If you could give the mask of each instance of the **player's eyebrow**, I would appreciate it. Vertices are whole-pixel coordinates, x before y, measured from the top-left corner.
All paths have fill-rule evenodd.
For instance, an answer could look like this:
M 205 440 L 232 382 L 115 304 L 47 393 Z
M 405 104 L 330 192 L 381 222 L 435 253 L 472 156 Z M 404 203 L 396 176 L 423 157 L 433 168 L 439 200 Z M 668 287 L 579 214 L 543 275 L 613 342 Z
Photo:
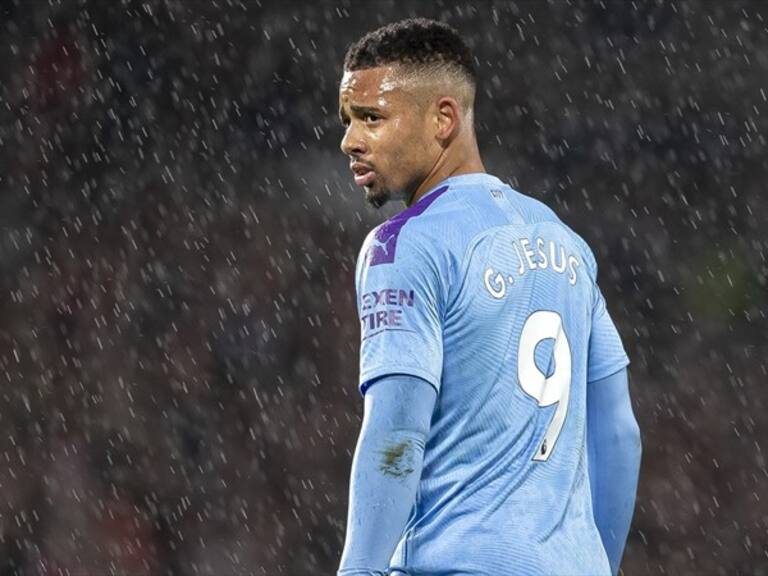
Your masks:
M 359 118 L 368 114 L 373 114 L 380 115 L 382 111 L 378 106 L 361 106 L 357 104 L 350 104 L 349 109 L 353 116 L 355 116 Z M 349 118 L 346 111 L 343 107 L 339 107 L 339 119 L 342 123 Z
M 354 114 L 358 116 L 362 116 L 366 114 L 381 114 L 381 109 L 377 107 L 362 106 L 351 104 L 350 109 Z
M 349 104 L 349 108 L 353 115 L 359 118 L 368 114 L 380 115 L 382 112 L 381 108 L 373 106 L 362 106 L 353 104 Z M 343 125 L 349 118 L 344 107 L 339 107 L 339 119 Z

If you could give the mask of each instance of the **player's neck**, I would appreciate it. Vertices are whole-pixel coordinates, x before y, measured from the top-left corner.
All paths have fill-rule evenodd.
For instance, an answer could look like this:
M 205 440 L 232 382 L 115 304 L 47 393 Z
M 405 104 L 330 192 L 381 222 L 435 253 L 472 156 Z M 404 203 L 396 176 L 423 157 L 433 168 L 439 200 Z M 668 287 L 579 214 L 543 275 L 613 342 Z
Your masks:
M 428 192 L 448 178 L 464 174 L 479 173 L 485 173 L 485 168 L 479 153 L 476 141 L 472 140 L 461 152 L 453 150 L 439 158 L 431 172 L 414 193 L 405 203 L 407 207 L 417 202 Z

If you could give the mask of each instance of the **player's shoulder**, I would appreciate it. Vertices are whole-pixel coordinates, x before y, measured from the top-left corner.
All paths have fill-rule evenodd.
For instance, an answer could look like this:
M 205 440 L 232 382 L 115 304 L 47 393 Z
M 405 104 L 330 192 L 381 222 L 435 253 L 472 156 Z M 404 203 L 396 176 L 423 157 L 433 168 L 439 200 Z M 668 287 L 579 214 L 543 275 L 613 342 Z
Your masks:
M 558 221 L 557 216 L 542 203 L 518 193 L 494 176 L 487 174 L 468 174 L 449 178 L 414 204 L 375 228 L 367 235 L 360 252 L 358 264 L 378 265 L 399 262 L 412 256 L 422 256 L 434 259 L 459 259 L 473 240 L 494 227 L 510 224 L 510 205 L 514 206 L 513 212 L 518 213 L 517 223 L 522 225 L 534 221 L 549 219 Z
M 375 228 L 368 234 L 360 250 L 358 266 L 375 266 L 413 261 L 420 262 L 428 261 L 441 270 L 459 265 L 465 252 L 483 235 L 500 226 L 526 226 L 549 223 L 562 228 L 580 248 L 593 275 L 595 271 L 594 257 L 586 242 L 559 218 L 554 211 L 543 202 L 517 191 L 496 177 L 488 174 L 471 174 L 449 178 L 414 204 Z
M 562 230 L 572 241 L 584 258 L 592 276 L 596 275 L 596 262 L 592 251 L 589 245 L 583 237 L 572 229 L 549 205 L 542 201 L 514 190 L 510 190 L 514 197 L 514 201 L 520 211 L 522 219 L 526 224 L 531 225 L 546 223 L 552 223 Z
M 358 260 L 359 265 L 365 264 L 370 267 L 395 263 L 414 258 L 427 257 L 437 249 L 440 249 L 442 243 L 438 242 L 439 233 L 436 229 L 445 219 L 445 204 L 443 196 L 449 189 L 449 185 L 443 185 L 430 192 L 417 202 L 371 230 L 365 239 L 361 248 Z

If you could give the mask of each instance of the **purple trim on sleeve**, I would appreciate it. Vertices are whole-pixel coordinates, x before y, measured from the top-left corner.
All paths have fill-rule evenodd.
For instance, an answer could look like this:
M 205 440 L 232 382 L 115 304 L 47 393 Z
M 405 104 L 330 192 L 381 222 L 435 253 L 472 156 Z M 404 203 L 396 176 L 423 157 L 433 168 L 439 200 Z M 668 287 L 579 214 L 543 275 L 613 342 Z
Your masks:
M 383 224 L 377 229 L 367 253 L 370 266 L 394 262 L 395 258 L 397 239 L 402 227 L 412 218 L 420 215 L 440 196 L 450 187 L 446 185 L 429 194 L 413 205 L 395 216 Z

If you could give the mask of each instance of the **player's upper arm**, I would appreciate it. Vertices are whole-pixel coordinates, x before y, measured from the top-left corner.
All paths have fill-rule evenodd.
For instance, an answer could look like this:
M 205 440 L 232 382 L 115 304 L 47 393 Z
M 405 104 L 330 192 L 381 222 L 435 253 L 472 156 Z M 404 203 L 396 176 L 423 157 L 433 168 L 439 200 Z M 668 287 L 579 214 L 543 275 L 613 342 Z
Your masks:
M 589 342 L 587 377 L 588 382 L 593 382 L 607 377 L 617 372 L 629 364 L 629 360 L 622 344 L 621 339 L 614 323 L 607 309 L 605 300 L 598 286 L 594 285 L 594 293 L 592 315 L 592 324 Z
M 379 228 L 370 234 L 363 245 L 358 260 L 356 277 L 357 301 L 361 332 L 360 367 L 359 383 L 361 394 L 365 393 L 367 383 L 378 377 L 390 374 L 406 374 L 426 380 L 439 393 L 443 359 L 443 341 L 442 336 L 445 296 L 437 261 L 429 251 L 435 247 L 428 244 L 422 237 L 407 230 L 398 230 L 394 237 L 381 234 Z
M 590 335 L 588 344 L 587 381 L 593 382 L 612 375 L 628 365 L 630 361 L 625 351 L 618 331 L 607 309 L 605 300 L 597 283 L 598 265 L 593 253 L 586 241 L 574 232 L 570 231 L 577 245 L 581 247 L 582 256 L 592 284 L 591 320 Z

